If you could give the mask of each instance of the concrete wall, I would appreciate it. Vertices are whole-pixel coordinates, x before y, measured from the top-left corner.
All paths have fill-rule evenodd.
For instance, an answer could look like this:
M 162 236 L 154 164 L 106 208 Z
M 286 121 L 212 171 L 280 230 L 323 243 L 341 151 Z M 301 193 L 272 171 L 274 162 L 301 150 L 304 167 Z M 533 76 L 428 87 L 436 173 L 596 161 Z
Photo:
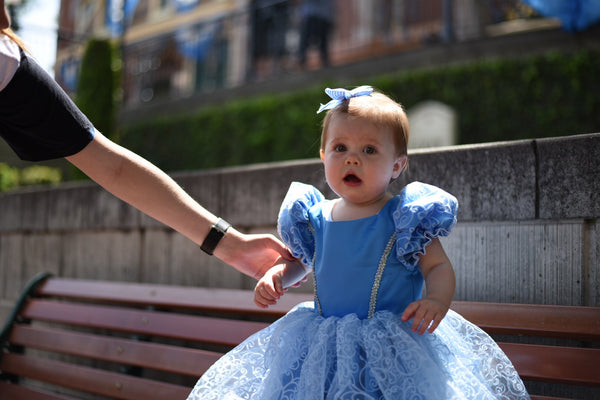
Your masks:
M 457 278 L 456 300 L 470 300 L 600 306 L 600 160 L 600 133 L 558 138 L 410 151 L 409 171 L 391 188 L 396 193 L 408 182 L 417 180 L 437 185 L 456 195 L 460 202 L 458 226 L 443 243 L 455 267 Z M 66 277 L 253 289 L 254 282 L 212 257 L 208 257 L 191 241 L 120 201 L 93 183 L 69 183 L 57 187 L 27 189 L 0 194 L 0 323 L 4 320 L 25 283 L 38 272 L 46 271 Z M 278 208 L 292 180 L 314 184 L 329 197 L 319 159 L 302 161 L 257 165 L 174 175 L 177 181 L 207 208 L 247 232 L 274 232 Z M 312 291 L 307 283 L 301 290 Z

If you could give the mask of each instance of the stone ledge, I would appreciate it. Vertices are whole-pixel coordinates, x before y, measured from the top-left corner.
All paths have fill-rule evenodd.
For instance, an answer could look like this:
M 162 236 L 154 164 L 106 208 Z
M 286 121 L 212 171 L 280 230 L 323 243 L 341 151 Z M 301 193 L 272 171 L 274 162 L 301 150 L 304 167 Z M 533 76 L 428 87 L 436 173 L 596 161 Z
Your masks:
M 600 215 L 600 134 L 588 134 L 568 137 L 446 147 L 409 152 L 409 171 L 390 187 L 393 193 L 398 193 L 406 183 L 417 180 L 439 186 L 457 197 L 460 204 L 458 217 L 460 221 L 514 221 L 540 219 L 553 220 L 568 218 L 595 219 Z M 296 180 L 315 185 L 329 198 L 334 194 L 327 188 L 320 159 L 309 159 L 185 173 L 173 175 L 186 191 L 210 211 L 227 219 L 236 226 L 246 229 L 275 224 L 280 204 L 291 181 Z M 93 183 L 68 183 L 54 187 L 30 188 L 0 194 L 0 232 L 25 231 L 58 231 L 108 229 L 129 229 L 159 228 L 161 224 L 117 199 Z

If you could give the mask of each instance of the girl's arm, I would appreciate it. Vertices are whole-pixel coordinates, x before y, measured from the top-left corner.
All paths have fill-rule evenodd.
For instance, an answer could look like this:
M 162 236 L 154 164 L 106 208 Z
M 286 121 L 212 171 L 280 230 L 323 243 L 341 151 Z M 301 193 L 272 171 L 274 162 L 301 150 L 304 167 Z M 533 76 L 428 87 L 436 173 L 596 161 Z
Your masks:
M 288 287 L 295 286 L 304 280 L 310 270 L 299 261 L 296 260 L 292 261 L 287 261 L 283 264 L 277 265 L 272 268 L 260 279 L 255 288 L 255 303 L 258 307 L 265 308 L 276 303 L 279 298 L 284 294 Z
M 426 291 L 425 297 L 408 305 L 402 316 L 402 321 L 407 321 L 413 317 L 412 331 L 422 334 L 427 330 L 430 334 L 435 330 L 449 309 L 454 295 L 455 285 L 455 277 L 453 268 L 439 240 L 435 237 L 432 242 L 426 247 L 426 254 L 422 255 L 419 262 L 419 266 L 425 279 Z
M 96 130 L 94 139 L 82 151 L 66 158 L 72 163 L 100 185 L 117 197 L 181 233 L 199 245 L 203 242 L 213 224 L 217 221 L 217 217 L 205 209 L 186 193 L 177 183 L 161 170 L 143 158 L 111 141 Z M 214 255 L 243 273 L 258 279 L 270 268 L 280 262 L 293 258 L 285 246 L 272 235 L 249 235 L 241 233 L 230 227 L 215 249 Z

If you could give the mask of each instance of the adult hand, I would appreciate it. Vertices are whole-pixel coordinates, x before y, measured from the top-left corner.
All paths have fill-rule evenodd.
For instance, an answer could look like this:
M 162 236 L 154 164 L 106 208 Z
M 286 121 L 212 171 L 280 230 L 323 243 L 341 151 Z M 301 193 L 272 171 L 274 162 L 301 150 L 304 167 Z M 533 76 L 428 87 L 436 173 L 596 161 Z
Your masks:
M 214 251 L 214 255 L 223 261 L 237 269 L 237 270 L 258 280 L 272 267 L 283 262 L 295 260 L 285 245 L 273 235 L 269 234 L 243 234 L 231 227 L 227 232 Z

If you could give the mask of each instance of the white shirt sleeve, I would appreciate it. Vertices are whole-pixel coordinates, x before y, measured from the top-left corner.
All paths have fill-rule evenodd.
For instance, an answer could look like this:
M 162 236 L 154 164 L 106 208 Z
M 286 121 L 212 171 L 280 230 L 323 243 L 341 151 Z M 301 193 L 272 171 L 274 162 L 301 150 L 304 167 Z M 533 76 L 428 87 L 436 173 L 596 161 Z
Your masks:
M 4 89 L 12 79 L 20 63 L 20 47 L 7 36 L 1 33 L 0 34 L 0 91 Z

